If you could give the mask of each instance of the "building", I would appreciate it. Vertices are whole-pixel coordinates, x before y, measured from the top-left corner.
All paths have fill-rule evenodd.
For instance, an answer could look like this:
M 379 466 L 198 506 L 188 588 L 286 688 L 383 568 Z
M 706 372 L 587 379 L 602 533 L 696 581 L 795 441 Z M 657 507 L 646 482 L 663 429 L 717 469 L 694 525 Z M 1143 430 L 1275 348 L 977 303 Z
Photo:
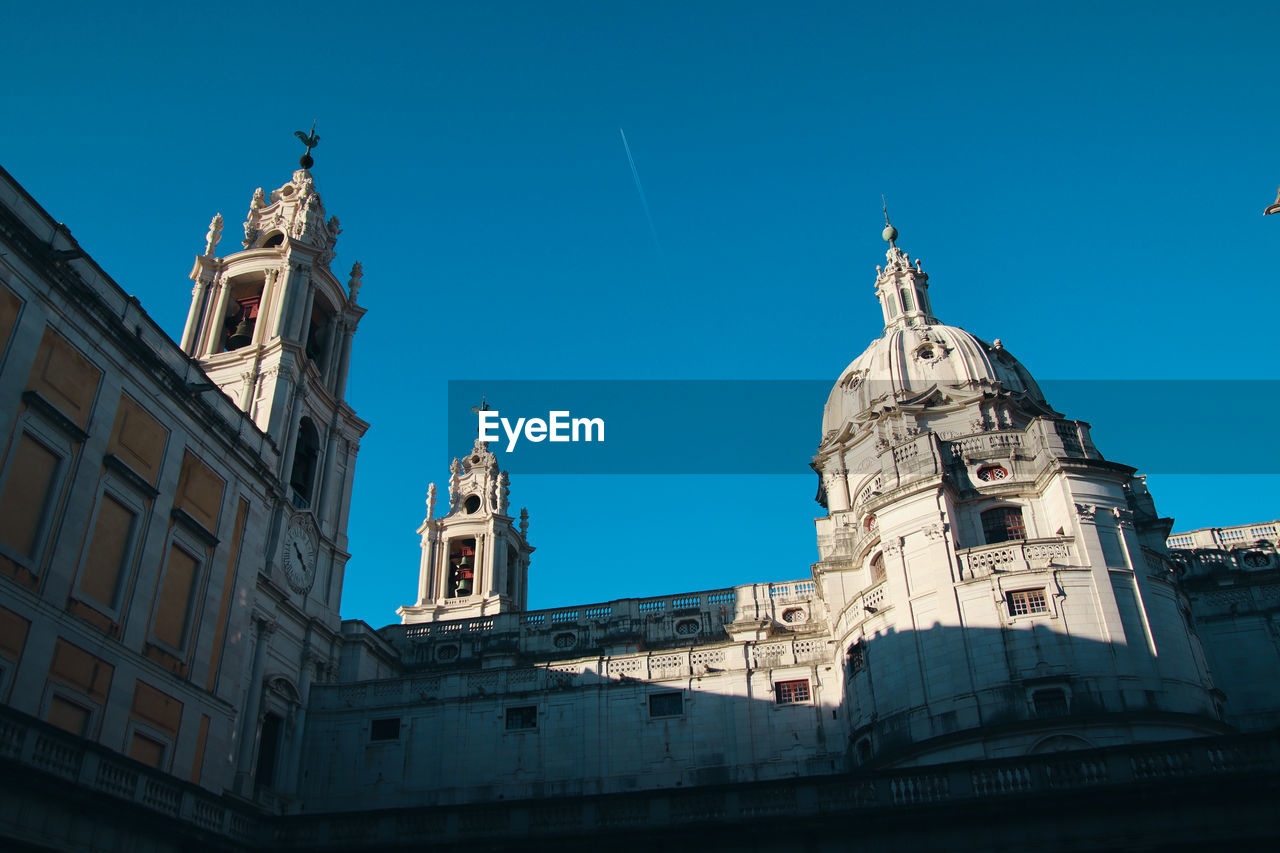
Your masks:
M 1133 469 L 1103 458 L 1084 424 L 1056 412 L 1011 353 L 933 317 L 927 274 L 898 247 L 896 229 L 875 282 L 886 331 L 838 377 L 821 419 L 817 560 L 800 579 L 528 612 L 528 515 L 511 511 L 509 478 L 482 441 L 453 463 L 441 514 L 429 486 L 416 600 L 398 609 L 402 623 L 379 629 L 338 617 L 353 469 L 365 425 L 343 400 L 363 270 L 355 263 L 345 288 L 330 269 L 341 225 L 324 211 L 307 159 L 279 190 L 253 194 L 240 249 L 218 255 L 224 222 L 216 216 L 192 271 L 193 299 L 181 341 L 175 345 L 6 173 L 0 174 L 0 397 L 7 401 L 0 497 L 0 755 L 5 767 L 0 833 L 24 849 L 505 849 L 645 848 L 682 841 L 722 849 L 843 848 L 853 825 L 863 846 L 965 849 L 1056 845 L 1219 843 L 1262 847 L 1270 838 L 1280 762 L 1274 663 L 1252 660 L 1252 689 L 1231 687 L 1233 631 L 1274 642 L 1261 573 L 1246 614 L 1178 575 L 1180 543 Z

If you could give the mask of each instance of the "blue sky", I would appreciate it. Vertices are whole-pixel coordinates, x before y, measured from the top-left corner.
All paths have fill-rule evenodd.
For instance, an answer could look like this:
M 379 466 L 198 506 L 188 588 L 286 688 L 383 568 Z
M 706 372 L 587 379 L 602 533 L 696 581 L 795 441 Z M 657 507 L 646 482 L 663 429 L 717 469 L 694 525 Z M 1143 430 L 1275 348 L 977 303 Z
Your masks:
M 237 232 L 254 188 L 287 181 L 300 150 L 291 133 L 318 120 L 315 180 L 344 229 L 335 268 L 364 262 L 367 315 L 357 336 L 348 399 L 373 426 L 361 448 L 343 614 L 384 625 L 416 591 L 417 537 L 427 482 L 447 480 L 445 428 L 448 379 L 833 379 L 881 330 L 871 282 L 882 256 L 880 194 L 885 193 L 904 248 L 924 260 L 939 318 L 1003 342 L 1041 379 L 1275 379 L 1279 217 L 1261 217 L 1280 180 L 1280 119 L 1272 99 L 1280 7 L 1273 3 L 592 3 L 310 4 L 244 8 L 235 13 L 71 2 L 45 12 L 28 3 L 6 11 L 0 161 L 175 338 L 180 334 L 192 285 L 185 277 L 215 211 Z M 813 444 L 795 447 L 795 476 L 526 477 L 512 482 L 512 502 L 531 511 L 531 606 L 537 607 L 805 576 L 814 556 L 811 457 L 822 412 L 813 411 Z M 1182 528 L 1276 518 L 1277 476 L 1161 474 L 1150 478 L 1158 507 Z M 1103 454 L 1106 433 L 1162 428 L 1159 411 L 1094 427 Z M 652 215 L 651 231 L 618 133 L 625 129 Z M 1234 456 L 1232 423 L 1223 423 L 1224 446 L 1187 451 Z

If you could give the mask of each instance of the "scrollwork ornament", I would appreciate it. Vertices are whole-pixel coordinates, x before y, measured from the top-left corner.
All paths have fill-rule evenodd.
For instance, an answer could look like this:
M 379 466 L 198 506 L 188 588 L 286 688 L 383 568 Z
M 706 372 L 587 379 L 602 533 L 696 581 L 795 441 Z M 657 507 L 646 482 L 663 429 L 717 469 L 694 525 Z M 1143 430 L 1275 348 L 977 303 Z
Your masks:
M 1094 521 L 1097 511 L 1097 506 L 1093 504 L 1077 503 L 1074 504 L 1076 514 L 1079 519 L 1089 521 Z

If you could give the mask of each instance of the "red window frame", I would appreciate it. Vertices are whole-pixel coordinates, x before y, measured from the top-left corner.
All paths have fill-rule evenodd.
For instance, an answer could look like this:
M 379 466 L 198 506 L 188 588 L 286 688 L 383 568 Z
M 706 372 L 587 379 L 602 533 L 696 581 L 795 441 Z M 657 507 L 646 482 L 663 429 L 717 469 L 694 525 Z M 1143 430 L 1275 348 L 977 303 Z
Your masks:
M 811 697 L 810 684 L 808 679 L 797 679 L 799 680 L 780 681 L 775 684 L 775 694 L 777 704 L 797 704 L 810 702 Z

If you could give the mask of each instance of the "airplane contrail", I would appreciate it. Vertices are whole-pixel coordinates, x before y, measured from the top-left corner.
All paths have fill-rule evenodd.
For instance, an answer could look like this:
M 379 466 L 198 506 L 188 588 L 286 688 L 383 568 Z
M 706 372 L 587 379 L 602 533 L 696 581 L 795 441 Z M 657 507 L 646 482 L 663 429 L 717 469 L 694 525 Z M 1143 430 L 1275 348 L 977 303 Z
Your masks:
M 647 200 L 637 168 L 624 131 L 620 126 L 619 131 L 641 204 L 653 237 L 656 249 L 665 272 L 669 275 L 666 266 L 665 256 Z

